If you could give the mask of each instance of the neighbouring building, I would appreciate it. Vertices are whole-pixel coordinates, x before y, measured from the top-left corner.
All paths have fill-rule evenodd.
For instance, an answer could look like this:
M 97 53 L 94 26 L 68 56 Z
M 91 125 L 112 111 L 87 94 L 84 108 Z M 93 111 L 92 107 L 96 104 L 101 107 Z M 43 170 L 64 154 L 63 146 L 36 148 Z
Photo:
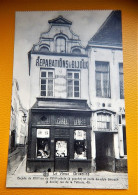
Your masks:
M 123 66 L 122 39 L 121 15 L 121 11 L 113 11 L 97 32 L 91 39 L 88 43 L 87 49 L 89 58 L 89 83 L 90 101 L 90 105 L 92 112 L 92 133 L 91 137 L 92 143 L 92 165 L 93 169 L 99 170 L 122 171 L 127 171 L 127 164 L 126 137 L 125 113 L 124 94 L 124 89 Z
M 71 29 L 72 22 L 69 21 L 61 16 L 48 21 L 50 26 L 49 31 L 41 34 L 40 38 L 38 43 L 33 45 L 32 49 L 28 54 L 30 82 L 30 109 L 29 118 L 28 141 L 27 168 L 28 172 L 56 171 L 83 172 L 92 172 L 97 170 L 120 171 L 127 172 L 126 155 L 126 144 L 125 121 L 123 73 L 121 21 L 121 16 L 120 11 L 113 11 L 98 31 L 88 43 L 87 47 L 83 47 L 79 38 Z
M 28 111 L 24 108 L 23 107 L 20 100 L 19 93 L 19 85 L 16 79 L 13 79 L 12 88 L 12 94 L 11 111 L 11 116 L 10 127 L 9 144 L 9 153 L 13 152 L 15 150 L 20 146 L 25 146 L 27 140 L 28 132 L 28 126 L 27 121 L 24 121 L 24 116 L 26 120 L 26 118 L 28 114 Z

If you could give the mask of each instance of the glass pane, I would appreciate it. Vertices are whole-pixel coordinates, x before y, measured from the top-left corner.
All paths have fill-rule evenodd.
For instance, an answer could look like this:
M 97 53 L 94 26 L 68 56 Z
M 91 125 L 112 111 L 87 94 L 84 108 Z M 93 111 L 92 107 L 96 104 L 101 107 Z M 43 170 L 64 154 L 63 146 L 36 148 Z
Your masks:
M 74 73 L 74 78 L 79 79 L 79 73 Z
M 119 72 L 122 73 L 123 73 L 123 63 L 120 63 L 119 66 Z
M 109 79 L 109 73 L 103 73 L 103 80 L 104 80 L 108 81 Z
M 48 139 L 42 138 L 37 138 L 37 158 L 49 158 L 50 156 L 50 145 Z
M 75 85 L 74 90 L 74 91 L 79 92 L 79 87 L 76 87 Z
M 68 73 L 67 76 L 68 78 L 72 78 L 72 73 Z
M 53 96 L 53 91 L 48 91 L 48 96 Z
M 79 85 L 79 81 L 74 81 L 74 85 Z
M 98 61 L 100 62 L 96 62 L 96 71 L 104 72 L 108 72 L 109 70 L 109 63 L 107 62 L 100 61 L 102 62 Z
M 68 80 L 68 85 L 73 85 L 73 80 Z
M 53 78 L 53 72 L 48 72 L 48 78 Z
M 48 85 L 48 90 L 53 90 L 53 85 Z
M 101 73 L 97 72 L 96 73 L 96 80 L 101 80 Z
M 46 77 L 46 72 L 41 72 L 41 77 Z
M 41 90 L 46 90 L 46 85 L 41 85 Z
M 56 157 L 66 157 L 67 155 L 67 141 L 56 141 Z
M 102 64 L 101 69 L 102 72 L 108 72 L 108 66 L 109 68 L 108 64 Z
M 87 148 L 86 145 L 86 140 L 82 140 L 82 142 L 80 139 L 79 141 L 75 141 L 74 144 L 74 159 L 87 159 L 86 152 Z
M 123 74 L 120 74 L 120 98 L 123 99 L 124 97 L 124 85 L 123 78 Z
M 101 85 L 101 80 L 96 80 L 96 95 L 97 97 L 101 97 L 102 96 Z
M 48 84 L 52 84 L 53 86 L 53 80 L 48 80 Z
M 68 92 L 73 92 L 73 86 L 68 86 Z
M 65 48 L 66 42 L 64 38 L 60 37 L 58 39 L 57 37 L 56 44 L 57 48 L 57 52 L 65 52 Z
M 73 97 L 73 93 L 72 89 L 68 89 L 68 97 Z
M 46 80 L 45 79 L 41 79 L 41 84 L 46 84 Z
M 74 97 L 79 97 L 79 92 L 75 92 L 74 95 Z
M 108 82 L 107 81 L 103 81 L 103 97 L 108 97 Z
M 101 64 L 97 64 L 96 62 L 96 71 L 101 71 Z
M 46 91 L 41 91 L 41 96 L 46 96 Z

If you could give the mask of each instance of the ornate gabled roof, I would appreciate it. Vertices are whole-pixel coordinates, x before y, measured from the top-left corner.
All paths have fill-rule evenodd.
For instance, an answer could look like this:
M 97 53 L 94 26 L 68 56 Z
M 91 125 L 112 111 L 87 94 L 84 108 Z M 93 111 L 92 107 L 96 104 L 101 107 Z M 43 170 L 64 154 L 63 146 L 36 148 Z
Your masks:
M 48 21 L 49 24 L 61 24 L 59 25 L 63 24 L 66 25 L 64 24 L 69 25 L 70 25 L 73 23 L 68 20 L 64 18 L 62 17 L 64 16 L 59 15 L 61 16 L 59 16 L 56 18 Z
M 111 12 L 111 13 L 103 24 L 99 29 L 95 35 L 91 38 L 88 44 L 89 45 L 98 45 L 111 46 L 115 46 L 122 47 L 122 34 L 121 17 L 121 11 L 118 10 L 116 11 L 117 10 Z

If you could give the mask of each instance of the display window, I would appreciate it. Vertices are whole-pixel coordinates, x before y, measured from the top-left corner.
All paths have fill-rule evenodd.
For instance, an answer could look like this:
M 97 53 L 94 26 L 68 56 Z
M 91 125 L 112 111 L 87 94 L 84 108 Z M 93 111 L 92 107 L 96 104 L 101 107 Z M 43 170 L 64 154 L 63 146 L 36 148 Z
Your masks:
M 37 154 L 37 158 L 50 158 L 50 142 L 49 129 L 37 129 L 37 144 L 36 148 Z
M 86 132 L 83 130 L 75 130 L 74 133 L 74 159 L 87 159 L 87 145 L 86 136 Z

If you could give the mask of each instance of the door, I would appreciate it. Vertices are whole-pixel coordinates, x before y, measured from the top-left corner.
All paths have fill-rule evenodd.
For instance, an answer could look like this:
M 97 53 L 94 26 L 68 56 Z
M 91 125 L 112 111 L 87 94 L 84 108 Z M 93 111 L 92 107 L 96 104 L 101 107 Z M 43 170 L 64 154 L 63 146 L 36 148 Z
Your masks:
M 113 145 L 113 134 L 111 133 L 107 133 L 103 132 L 105 133 L 99 132 L 101 133 L 96 133 L 96 170 L 99 171 L 103 170 L 108 171 L 114 172 L 115 170 L 115 161 Z
M 69 167 L 69 163 L 68 152 L 68 140 L 66 139 L 56 139 L 55 142 L 55 170 L 56 172 L 61 171 L 68 171 Z

